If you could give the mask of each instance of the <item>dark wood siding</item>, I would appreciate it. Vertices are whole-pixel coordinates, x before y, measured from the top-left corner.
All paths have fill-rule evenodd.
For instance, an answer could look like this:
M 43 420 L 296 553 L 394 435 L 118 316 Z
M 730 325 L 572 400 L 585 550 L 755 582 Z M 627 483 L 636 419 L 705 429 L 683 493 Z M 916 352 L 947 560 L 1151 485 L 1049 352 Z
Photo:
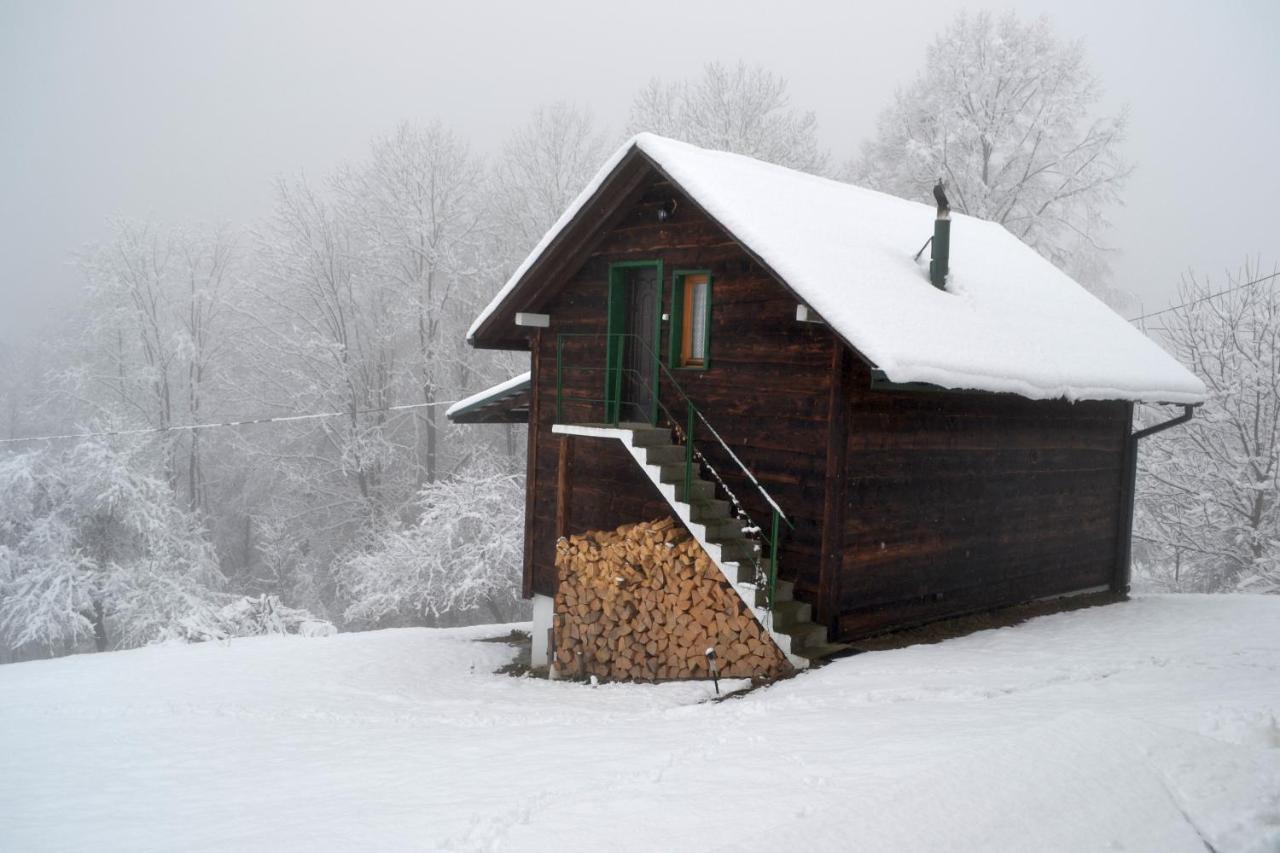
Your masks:
M 1122 517 L 1123 446 L 1128 427 L 1129 405 L 1119 402 L 1033 401 L 1010 395 L 872 391 L 866 368 L 858 365 L 849 400 L 843 568 L 839 581 L 839 632 L 846 639 L 908 624 L 1109 584 L 1113 576 Z
M 603 419 L 604 366 L 609 264 L 616 262 L 659 259 L 663 262 L 662 311 L 672 313 L 672 276 L 677 270 L 708 269 L 713 277 L 709 369 L 672 371 L 677 381 L 740 458 L 795 521 L 796 530 L 783 536 L 780 563 L 783 575 L 797 581 L 801 590 L 817 594 L 826 449 L 827 401 L 832 338 L 826 327 L 795 322 L 795 298 L 689 201 L 655 175 L 619 223 L 600 237 L 582 268 L 539 310 L 551 314 L 551 327 L 542 333 L 538 377 L 543 396 L 536 446 L 539 492 L 534 501 L 532 564 L 534 591 L 549 595 L 554 589 L 555 492 L 559 436 L 554 436 L 557 340 L 560 334 L 588 335 L 563 339 L 563 423 L 594 423 Z M 671 511 L 618 441 L 577 440 L 570 468 L 573 491 L 568 510 L 568 528 L 575 532 L 654 517 Z M 757 522 L 768 527 L 768 506 L 727 456 L 702 433 L 699 444 Z M 685 415 L 666 379 L 661 399 L 678 419 Z M 658 222 L 657 209 L 675 197 L 677 214 L 667 223 Z M 667 364 L 670 323 L 663 322 L 659 353 Z

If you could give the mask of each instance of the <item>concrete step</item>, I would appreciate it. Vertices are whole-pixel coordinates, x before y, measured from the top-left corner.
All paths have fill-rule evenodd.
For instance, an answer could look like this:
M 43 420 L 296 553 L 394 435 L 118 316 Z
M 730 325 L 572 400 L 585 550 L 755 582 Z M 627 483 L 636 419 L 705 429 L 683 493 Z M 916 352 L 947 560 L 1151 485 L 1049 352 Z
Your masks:
M 705 480 L 695 479 L 692 484 L 690 492 L 694 502 L 714 500 L 715 488 L 714 483 Z M 682 465 L 681 472 L 679 479 L 672 481 L 662 481 L 666 482 L 674 482 L 677 501 L 687 502 L 684 493 Z
M 757 580 L 757 573 L 755 564 L 748 560 L 741 560 L 728 564 L 735 567 L 735 575 L 733 579 L 736 583 L 756 584 Z
M 776 582 L 775 604 L 789 602 L 794 600 L 794 583 L 780 580 Z M 762 585 L 752 592 L 752 602 L 756 607 L 767 608 L 768 600 L 768 590 Z M 753 579 L 742 582 L 753 583 Z
M 757 579 L 757 563 L 761 573 L 767 576 L 770 563 L 768 558 L 762 556 L 755 561 L 749 558 L 738 559 L 733 563 L 738 567 L 735 581 L 741 583 L 755 583 Z M 779 581 L 779 586 L 783 582 Z
M 645 425 L 634 426 L 632 433 L 632 447 L 648 447 L 664 445 L 672 445 L 672 435 L 670 429 Z
M 811 662 L 816 662 L 850 650 L 852 646 L 842 643 L 825 643 L 820 645 L 805 648 L 800 651 L 795 653 Z
M 737 538 L 721 543 L 722 559 L 726 561 L 745 562 L 752 562 L 757 560 L 754 541 L 743 538 Z
M 662 483 L 683 485 L 685 473 L 683 462 L 678 463 L 667 463 L 661 464 L 659 479 Z M 696 472 L 695 473 L 695 479 L 697 479 Z
M 684 465 L 684 451 L 683 447 L 667 444 L 656 444 L 644 447 L 646 464 L 655 465 L 677 464 Z M 697 472 L 695 467 L 695 477 Z
M 708 541 L 720 544 L 725 544 L 746 538 L 742 528 L 744 524 L 741 519 L 733 518 L 722 518 L 720 519 L 711 519 L 701 523 L 706 529 L 706 534 Z
M 793 599 L 788 601 L 776 601 L 773 611 L 773 623 L 775 630 L 786 632 L 789 628 L 801 626 L 805 623 L 811 623 L 812 615 L 812 609 L 810 605 Z
M 691 507 L 691 517 L 692 521 L 705 524 L 708 520 L 724 519 L 729 518 L 731 506 L 728 501 L 716 500 L 694 501 Z
M 785 628 L 774 628 L 780 633 L 784 633 L 791 637 L 791 652 L 800 654 L 802 650 L 816 648 L 827 644 L 827 630 L 825 626 L 810 622 L 805 622 Z

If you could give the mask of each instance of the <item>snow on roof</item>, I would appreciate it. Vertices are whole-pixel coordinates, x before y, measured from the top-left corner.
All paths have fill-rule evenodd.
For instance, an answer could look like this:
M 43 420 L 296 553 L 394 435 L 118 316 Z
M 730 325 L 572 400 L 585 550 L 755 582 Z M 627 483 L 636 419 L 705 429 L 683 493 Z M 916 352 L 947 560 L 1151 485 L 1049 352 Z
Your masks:
M 523 391 L 531 384 L 531 371 L 526 371 L 489 388 L 476 393 L 451 405 L 446 411 L 446 418 L 451 419 L 469 410 L 480 406 L 509 396 L 513 396 Z
M 615 153 L 467 331 L 468 339 L 510 294 L 540 256 L 634 147 L 644 154 L 893 382 L 929 383 L 947 388 L 1016 393 L 1028 398 L 1107 399 L 1180 403 L 1200 403 L 1207 393 L 1201 381 L 1137 329 L 997 223 L 952 214 L 950 272 L 945 292 L 934 288 L 928 278 L 928 252 L 917 262 L 912 258 L 933 231 L 934 207 L 729 153 L 709 150 L 642 132 Z

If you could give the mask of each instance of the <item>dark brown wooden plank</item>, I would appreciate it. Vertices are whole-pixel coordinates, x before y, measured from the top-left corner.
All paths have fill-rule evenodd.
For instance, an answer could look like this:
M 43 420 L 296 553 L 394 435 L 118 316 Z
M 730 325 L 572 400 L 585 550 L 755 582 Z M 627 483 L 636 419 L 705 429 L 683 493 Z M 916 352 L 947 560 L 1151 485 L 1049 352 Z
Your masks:
M 832 630 L 836 627 L 838 617 L 839 585 L 842 566 L 847 448 L 847 400 L 846 377 L 848 366 L 847 350 L 842 341 L 832 338 L 832 357 L 827 408 L 828 413 L 827 436 L 825 455 L 823 522 L 821 538 L 820 565 L 816 605 L 817 620 Z
M 556 535 L 557 540 L 567 535 L 569 520 L 570 493 L 572 486 L 572 480 L 567 476 L 573 447 L 573 439 L 567 435 L 561 435 L 560 441 L 557 477 L 557 502 Z
M 534 522 L 536 497 L 538 493 L 538 480 L 536 474 L 536 465 L 542 421 L 541 416 L 540 366 L 541 330 L 537 329 L 531 335 L 531 375 L 530 412 L 527 447 L 526 498 L 524 532 L 524 564 L 522 576 L 522 595 L 526 598 L 532 597 L 535 584 L 535 570 L 534 547 L 538 539 Z
M 1120 469 L 1120 519 L 1116 530 L 1114 568 L 1111 581 L 1112 592 L 1127 594 L 1130 586 L 1132 529 L 1133 525 L 1138 443 L 1132 436 L 1133 405 L 1129 404 L 1119 430 L 1123 447 Z

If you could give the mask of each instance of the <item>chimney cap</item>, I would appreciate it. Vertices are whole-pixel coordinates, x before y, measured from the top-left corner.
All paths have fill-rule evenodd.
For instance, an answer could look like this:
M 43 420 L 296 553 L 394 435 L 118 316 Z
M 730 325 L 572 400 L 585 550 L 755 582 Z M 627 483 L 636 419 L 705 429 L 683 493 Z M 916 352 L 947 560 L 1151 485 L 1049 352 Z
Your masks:
M 945 192 L 945 180 L 940 177 L 933 189 L 933 193 L 937 206 L 937 219 L 948 219 L 950 210 L 949 202 Z

